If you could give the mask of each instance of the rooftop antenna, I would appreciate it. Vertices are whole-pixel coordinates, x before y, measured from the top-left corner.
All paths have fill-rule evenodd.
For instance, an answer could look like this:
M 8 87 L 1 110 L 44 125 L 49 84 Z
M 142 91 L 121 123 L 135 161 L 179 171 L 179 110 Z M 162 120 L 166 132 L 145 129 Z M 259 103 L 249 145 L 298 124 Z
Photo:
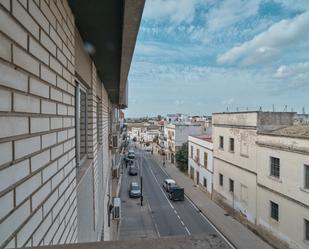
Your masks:
M 229 109 L 227 105 L 226 111 L 229 112 Z
M 260 106 L 259 109 L 259 111 L 262 111 L 262 106 Z
M 285 105 L 284 108 L 284 112 L 287 112 L 287 105 Z
M 305 114 L 305 107 L 303 107 L 302 110 L 302 114 Z
M 275 108 L 273 103 L 272 108 L 274 113 L 275 112 Z

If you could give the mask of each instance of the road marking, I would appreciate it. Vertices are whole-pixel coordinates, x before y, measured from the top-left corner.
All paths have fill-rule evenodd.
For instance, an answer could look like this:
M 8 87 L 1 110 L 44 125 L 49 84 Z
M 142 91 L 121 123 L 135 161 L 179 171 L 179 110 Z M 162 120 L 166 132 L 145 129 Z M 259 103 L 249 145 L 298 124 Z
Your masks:
M 231 248 L 236 249 L 237 249 L 223 234 L 221 231 L 216 228 L 216 227 L 198 208 L 186 195 L 185 197 L 193 207 L 195 210 L 199 211 L 199 213 L 210 225 L 222 238 Z
M 185 229 L 188 234 L 188 235 L 192 235 L 191 234 L 187 227 L 185 225 Z
M 200 214 L 207 222 L 222 238 L 232 249 L 237 249 L 225 236 L 220 230 L 218 230 L 216 226 L 207 218 L 193 202 L 185 195 L 185 197 L 193 207 L 195 210 L 199 211 Z M 161 167 L 156 159 L 153 156 L 152 160 L 153 159 L 157 165 L 159 169 L 160 169 L 164 172 L 167 177 L 170 177 L 166 170 Z M 186 226 L 185 228 L 189 235 L 191 235 L 190 231 L 189 231 Z
M 158 185 L 159 185 L 159 188 L 168 202 L 170 206 L 174 209 L 174 208 L 170 201 L 165 194 L 160 185 L 155 175 L 150 167 L 149 166 L 150 171 Z
M 174 208 L 170 201 L 167 197 L 163 190 L 162 189 L 155 175 L 150 167 L 149 168 L 149 169 L 154 178 L 156 182 L 159 186 L 160 189 L 164 196 L 167 200 L 170 205 L 174 210 L 175 213 L 181 222 L 183 222 L 180 217 L 177 213 L 177 212 Z M 188 228 L 184 225 L 184 227 L 186 231 L 189 234 L 187 235 L 191 235 L 191 234 Z
M 181 220 L 182 225 L 185 226 L 184 222 Z

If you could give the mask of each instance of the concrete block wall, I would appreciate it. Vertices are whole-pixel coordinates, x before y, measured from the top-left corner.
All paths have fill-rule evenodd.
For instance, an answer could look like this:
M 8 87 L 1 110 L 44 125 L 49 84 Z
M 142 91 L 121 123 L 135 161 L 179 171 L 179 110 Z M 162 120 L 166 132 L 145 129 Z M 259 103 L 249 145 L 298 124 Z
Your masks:
M 15 247 L 45 245 L 76 242 L 77 235 L 75 136 L 74 119 L 75 107 L 75 93 L 74 74 L 75 57 L 74 18 L 66 1 L 43 0 L 39 1 L 33 0 L 0 0 L 0 7 L 0 145 L 0 247 Z

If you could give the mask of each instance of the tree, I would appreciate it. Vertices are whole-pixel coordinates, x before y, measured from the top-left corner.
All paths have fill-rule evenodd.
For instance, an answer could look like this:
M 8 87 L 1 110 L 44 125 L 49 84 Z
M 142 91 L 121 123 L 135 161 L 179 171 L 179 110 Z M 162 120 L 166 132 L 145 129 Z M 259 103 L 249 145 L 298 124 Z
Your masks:
M 183 143 L 183 144 L 180 149 L 176 152 L 176 157 L 177 167 L 183 172 L 187 172 L 188 168 L 188 143 Z
M 159 140 L 158 136 L 155 136 L 153 139 L 153 143 L 155 143 L 159 144 Z
M 137 138 L 135 136 L 133 139 L 133 142 L 136 142 L 137 140 Z
M 147 141 L 145 144 L 147 147 L 151 144 Z
M 161 121 L 162 120 L 162 116 L 161 115 L 157 115 L 157 121 Z

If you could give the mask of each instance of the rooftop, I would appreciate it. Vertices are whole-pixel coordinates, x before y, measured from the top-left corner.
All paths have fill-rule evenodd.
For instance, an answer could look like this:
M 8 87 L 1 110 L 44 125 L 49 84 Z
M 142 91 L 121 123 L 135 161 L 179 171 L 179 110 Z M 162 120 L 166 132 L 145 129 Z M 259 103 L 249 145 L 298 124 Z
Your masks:
M 198 138 L 198 139 L 206 141 L 212 143 L 213 141 L 212 142 L 212 137 L 208 135 L 191 135 L 191 137 Z
M 309 137 L 309 125 L 291 125 L 293 126 L 289 126 L 282 128 L 277 129 L 270 131 L 264 132 L 260 132 L 260 134 L 265 134 L 270 135 L 281 136 L 290 137 L 303 138 L 308 139 Z

